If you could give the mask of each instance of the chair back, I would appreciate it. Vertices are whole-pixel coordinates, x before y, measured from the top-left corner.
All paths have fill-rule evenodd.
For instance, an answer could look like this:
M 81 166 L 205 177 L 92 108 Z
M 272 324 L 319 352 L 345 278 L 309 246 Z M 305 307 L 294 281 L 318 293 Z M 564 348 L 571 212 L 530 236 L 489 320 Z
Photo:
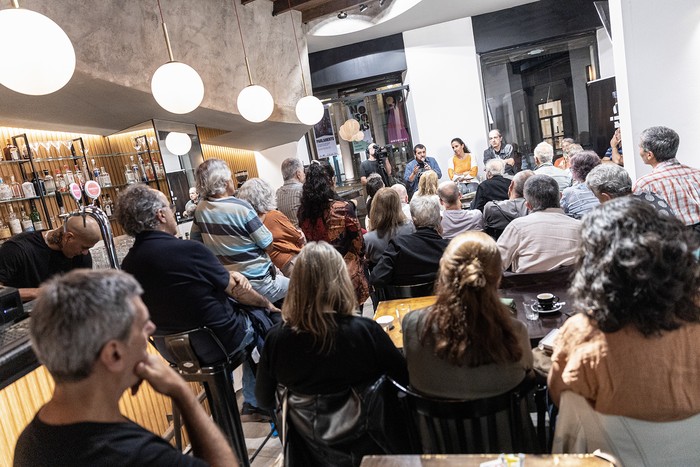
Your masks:
M 669 422 L 651 422 L 622 416 L 606 415 L 595 411 L 585 398 L 571 391 L 564 391 L 561 396 L 559 414 L 557 418 L 552 453 L 583 453 L 592 452 L 597 449 L 611 454 L 617 458 L 617 466 L 639 466 L 647 467 L 665 465 L 698 465 L 700 457 L 700 444 L 697 439 L 700 432 L 700 414 L 681 420 Z
M 526 395 L 532 384 L 528 381 L 515 389 L 501 395 L 475 400 L 457 400 L 441 399 L 425 396 L 408 389 L 402 388 L 404 405 L 412 415 L 411 440 L 414 448 L 425 454 L 468 454 L 510 452 L 527 452 L 528 439 L 532 435 L 525 428 L 527 424 L 532 432 L 532 425 L 527 414 Z
M 574 270 L 574 266 L 564 266 L 555 270 L 535 273 L 519 273 L 505 272 L 502 277 L 500 288 L 505 289 L 531 287 L 537 287 L 543 289 L 541 290 L 556 288 L 564 289 L 568 288 L 571 282 Z
M 171 365 L 176 367 L 183 374 L 195 374 L 201 372 L 202 367 L 209 367 L 227 364 L 233 360 L 240 361 L 239 356 L 229 355 L 224 346 L 212 330 L 206 326 L 182 332 L 170 334 L 154 334 L 151 338 L 151 342 L 159 352 Z
M 424 283 L 411 285 L 387 285 L 375 287 L 375 291 L 378 301 L 383 301 L 396 299 L 420 297 L 429 296 L 434 294 L 434 281 Z

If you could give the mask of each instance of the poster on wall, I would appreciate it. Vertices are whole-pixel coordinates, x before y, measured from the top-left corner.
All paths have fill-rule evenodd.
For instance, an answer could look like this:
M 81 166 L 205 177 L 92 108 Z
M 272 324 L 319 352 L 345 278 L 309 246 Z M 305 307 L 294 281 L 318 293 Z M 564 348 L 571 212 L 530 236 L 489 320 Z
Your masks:
M 404 112 L 404 99 L 403 94 L 400 90 L 399 92 L 387 93 L 383 94 L 385 113 L 385 117 L 387 133 L 387 140 L 389 144 L 397 144 L 406 142 L 410 139 L 406 125 L 406 120 Z
M 339 155 L 338 154 L 337 145 L 328 106 L 324 107 L 324 108 L 324 114 L 322 119 L 318 123 L 313 126 L 314 136 L 318 158 L 323 159 Z
M 364 134 L 364 139 L 360 141 L 353 141 L 352 144 L 354 154 L 360 154 L 363 160 L 365 151 L 368 146 L 373 140 L 368 109 L 367 109 L 363 100 L 359 100 L 354 102 L 349 102 L 346 104 L 348 111 L 348 117 L 357 120 L 360 125 L 360 129 Z

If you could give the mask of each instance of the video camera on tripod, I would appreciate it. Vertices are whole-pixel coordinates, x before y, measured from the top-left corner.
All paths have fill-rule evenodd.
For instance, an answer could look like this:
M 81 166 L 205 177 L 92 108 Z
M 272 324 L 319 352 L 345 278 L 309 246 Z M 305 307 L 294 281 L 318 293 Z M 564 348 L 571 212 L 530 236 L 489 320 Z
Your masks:
M 385 166 L 385 162 L 389 156 L 396 150 L 393 145 L 380 146 L 375 143 L 373 143 L 375 151 L 374 153 L 374 157 L 377 162 L 378 172 L 381 176 L 384 182 L 387 187 L 391 185 L 391 181 L 389 175 L 386 171 Z M 389 159 L 389 165 L 391 162 Z

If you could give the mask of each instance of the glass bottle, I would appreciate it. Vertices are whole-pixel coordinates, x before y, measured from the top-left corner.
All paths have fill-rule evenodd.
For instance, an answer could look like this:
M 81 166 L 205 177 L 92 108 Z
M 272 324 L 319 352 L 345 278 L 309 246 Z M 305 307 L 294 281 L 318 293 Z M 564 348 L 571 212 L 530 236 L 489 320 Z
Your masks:
M 107 216 L 107 217 L 111 218 L 113 214 L 113 208 L 111 198 L 108 193 L 107 195 L 103 196 L 103 200 L 102 202 L 103 206 L 103 210 Z
M 156 171 L 156 175 L 157 179 L 161 179 L 164 178 L 164 172 L 163 167 L 160 163 L 156 161 L 155 163 Z
M 22 187 L 15 179 L 14 175 L 11 175 L 11 181 L 10 186 L 13 198 L 22 198 L 24 194 L 22 188 Z
M 75 179 L 73 173 L 68 166 L 69 165 L 64 165 L 64 170 L 65 174 L 64 176 L 65 182 L 67 186 L 70 186 L 70 184 L 75 183 Z
M 44 179 L 43 181 L 45 189 L 46 194 L 51 194 L 56 192 L 56 185 L 53 176 L 50 175 L 48 169 L 44 169 Z
M 8 215 L 9 225 L 12 235 L 16 235 L 22 232 L 22 227 L 21 223 L 16 214 L 15 214 L 11 205 L 8 205 L 9 211 Z
M 7 224 L 6 225 L 4 221 L 0 216 L 0 241 L 8 239 L 12 236 L 11 230 Z
M 35 197 L 36 195 L 36 191 L 33 183 L 28 181 L 26 181 L 21 185 L 24 197 L 27 198 Z
M 32 201 L 31 206 L 30 218 L 33 224 L 35 230 L 38 231 L 44 230 L 44 227 L 43 222 L 35 204 Z
M 91 160 L 93 168 L 92 172 L 93 176 L 93 180 L 97 182 L 97 183 L 101 185 L 100 176 L 100 171 L 96 165 L 95 158 L 91 159 Z
M 138 164 L 139 170 L 140 180 L 144 182 L 148 182 L 149 179 L 147 173 L 143 160 L 141 156 L 142 155 L 138 155 Z
M 3 179 L 1 177 L 0 180 L 0 200 L 7 200 L 12 199 L 12 191 L 9 185 L 5 183 Z
M 76 164 L 75 168 L 74 179 L 75 177 L 75 182 L 79 184 L 80 187 L 83 187 L 85 180 L 83 176 L 83 174 L 79 167 Z
M 125 164 L 125 173 L 126 183 L 129 184 L 134 184 L 135 182 L 134 172 L 128 164 Z
M 67 191 L 67 187 L 65 179 L 61 173 L 60 170 L 56 169 L 55 178 L 54 176 L 55 181 L 56 191 L 62 192 L 66 192 Z
M 7 138 L 7 143 L 5 147 L 3 149 L 3 156 L 4 160 L 12 160 L 12 149 L 14 146 L 9 138 L 8 140 Z
M 112 185 L 111 181 L 111 177 L 107 171 L 105 170 L 103 166 L 101 166 L 100 169 L 100 185 L 103 187 L 111 187 Z
M 28 215 L 27 215 L 23 205 L 21 208 L 21 221 L 22 229 L 26 232 L 30 232 L 34 231 L 34 227 L 32 222 Z

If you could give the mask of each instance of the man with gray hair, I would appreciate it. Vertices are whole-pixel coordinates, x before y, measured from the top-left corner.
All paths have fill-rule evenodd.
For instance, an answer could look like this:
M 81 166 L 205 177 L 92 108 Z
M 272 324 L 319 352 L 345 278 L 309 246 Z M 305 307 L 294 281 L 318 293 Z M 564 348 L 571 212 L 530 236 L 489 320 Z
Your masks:
M 191 235 L 192 240 L 201 240 L 217 257 L 227 270 L 243 274 L 250 282 L 254 290 L 274 304 L 286 296 L 289 280 L 277 272 L 266 251 L 271 249 L 273 238 L 269 230 L 265 227 L 255 211 L 249 203 L 234 197 L 235 185 L 231 177 L 231 172 L 226 162 L 218 159 L 208 159 L 198 166 L 195 175 L 200 201 L 195 212 Z
M 558 184 L 552 177 L 536 174 L 527 179 L 524 186 L 524 195 L 530 214 L 513 220 L 505 229 L 497 242 L 502 257 L 503 269 L 518 273 L 530 273 L 551 271 L 574 263 L 579 240 L 580 221 L 567 216 L 560 207 L 559 201 L 560 197 Z
M 656 126 L 644 130 L 640 137 L 640 156 L 644 163 L 652 166 L 652 172 L 639 178 L 633 186 L 634 193 L 653 192 L 664 198 L 673 210 L 676 216 L 687 226 L 700 234 L 700 170 L 682 164 L 676 159 L 676 155 L 680 141 L 679 135 L 672 129 L 661 126 Z
M 412 218 L 416 231 L 412 233 L 400 235 L 391 240 L 388 247 L 372 271 L 370 278 L 371 285 L 409 285 L 420 284 L 435 281 L 440 259 L 449 241 L 441 236 L 440 215 L 440 207 L 438 201 L 433 197 L 414 197 L 410 204 Z
M 53 395 L 19 437 L 15 450 L 14 465 L 29 466 L 56 465 L 85 465 L 96 466 L 129 465 L 137 466 L 208 465 L 217 466 L 238 465 L 236 458 L 223 435 L 203 409 L 189 385 L 158 357 L 147 352 L 149 338 L 156 329 L 140 296 L 142 291 L 137 281 L 127 273 L 115 270 L 94 271 L 81 269 L 50 280 L 42 286 L 32 313 L 30 328 L 33 351 L 55 380 Z M 184 455 L 159 436 L 126 419 L 120 410 L 119 401 L 127 388 L 135 395 L 143 381 L 148 382 L 155 391 L 173 399 L 184 419 L 195 457 Z
M 452 181 L 444 181 L 438 187 L 438 194 L 441 204 L 444 208 L 441 224 L 443 236 L 446 239 L 450 240 L 461 233 L 471 230 L 483 231 L 483 217 L 481 211 L 474 209 L 469 209 L 463 210 L 461 203 L 461 193 L 457 184 Z
M 484 215 L 484 231 L 490 235 L 497 241 L 508 224 L 514 219 L 528 215 L 528 210 L 524 196 L 524 187 L 526 180 L 535 174 L 530 170 L 524 170 L 516 174 L 513 178 L 509 186 L 508 193 L 508 199 L 500 201 L 491 201 L 484 206 L 483 217 Z
M 483 209 L 487 202 L 498 200 L 504 200 L 508 198 L 508 189 L 511 182 L 509 178 L 504 177 L 505 163 L 502 159 L 490 159 L 485 166 L 485 170 L 486 180 L 480 183 L 478 187 L 474 198 L 471 204 L 471 209 L 476 209 L 483 212 Z
M 566 171 L 556 167 L 552 164 L 553 154 L 553 148 L 548 142 L 541 142 L 535 147 L 534 154 L 536 166 L 535 174 L 540 175 L 546 175 L 551 177 L 557 182 L 560 192 L 571 185 L 572 181 L 571 177 Z
M 280 211 L 287 216 L 296 228 L 299 228 L 297 213 L 301 202 L 302 190 L 305 179 L 304 167 L 301 161 L 297 158 L 287 158 L 282 163 L 281 168 L 284 184 L 276 191 L 277 206 Z
M 406 187 L 402 184 L 398 183 L 391 186 L 391 188 L 398 193 L 401 201 L 401 207 L 403 212 L 407 219 L 411 219 L 410 208 L 408 201 L 408 195 Z

